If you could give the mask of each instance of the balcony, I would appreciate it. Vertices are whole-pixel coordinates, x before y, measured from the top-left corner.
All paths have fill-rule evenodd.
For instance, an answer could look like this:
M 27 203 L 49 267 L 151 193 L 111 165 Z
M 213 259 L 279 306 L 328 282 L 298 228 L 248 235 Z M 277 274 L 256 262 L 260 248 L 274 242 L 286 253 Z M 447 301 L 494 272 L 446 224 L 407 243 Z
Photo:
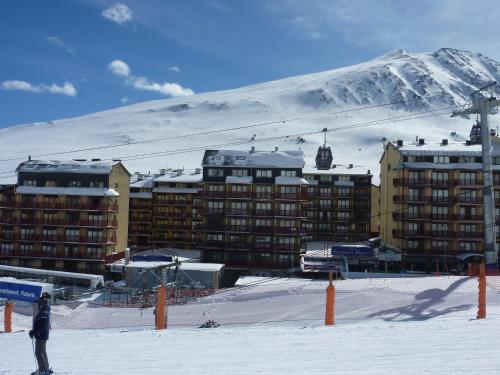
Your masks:
M 193 204 L 193 201 L 188 199 L 172 199 L 168 200 L 160 200 L 154 203 L 159 206 L 176 206 L 174 205 L 183 206 L 189 206 Z
M 208 240 L 202 242 L 202 247 L 206 248 L 219 249 L 223 249 L 224 247 L 224 242 L 222 241 L 212 241 Z
M 10 233 L 7 235 L 2 234 L 2 239 L 6 239 L 15 241 L 26 242 L 44 242 L 67 243 L 92 244 L 116 244 L 118 238 L 114 237 L 107 238 L 103 237 L 83 236 L 75 236 L 51 234 L 28 234 Z
M 251 232 L 251 226 L 245 225 L 230 225 L 226 227 L 226 230 L 229 232 Z
M 473 186 L 481 186 L 483 185 L 483 181 L 480 179 L 457 179 L 454 181 L 455 185 L 460 186 L 466 187 Z
M 301 200 L 307 200 L 307 194 L 305 193 L 283 193 L 277 192 L 279 193 L 275 193 L 275 199 L 278 200 L 290 200 L 294 201 Z
M 226 194 L 226 198 L 231 199 L 248 199 L 246 200 L 252 199 L 252 193 L 250 192 L 244 192 L 232 191 L 228 191 Z
M 255 216 L 274 216 L 273 214 L 273 210 L 271 209 L 255 209 Z
M 229 216 L 247 216 L 251 215 L 251 210 L 249 209 L 227 209 L 226 211 L 226 215 Z
M 394 178 L 393 181 L 394 186 L 425 186 L 430 184 L 431 180 L 430 179 L 420 178 L 415 179 L 413 178 Z
M 301 213 L 300 210 L 277 210 L 276 212 L 276 216 L 285 217 L 301 217 Z
M 475 204 L 480 204 L 483 202 L 483 198 L 481 197 L 473 197 L 462 195 L 461 196 L 460 193 L 456 196 L 456 200 L 458 203 Z
M 206 223 L 201 227 L 206 231 L 224 231 L 225 229 L 225 228 L 224 224 L 220 223 Z
M 225 198 L 225 191 L 204 191 L 201 193 L 203 197 L 211 198 L 209 197 L 216 198 Z
M 278 234 L 283 234 L 296 236 L 300 235 L 300 228 L 290 227 L 282 227 L 276 226 L 275 229 L 275 233 Z
M 151 203 L 145 204 L 141 202 L 142 203 L 137 203 L 133 201 L 131 201 L 129 207 L 130 210 L 143 211 L 151 211 L 152 209 L 152 205 Z
M 57 210 L 70 210 L 93 211 L 105 211 L 118 212 L 118 203 L 106 203 L 94 204 L 90 203 L 54 202 L 34 202 L 12 201 L 0 201 L 0 208 L 5 207 L 9 208 L 30 209 Z
M 274 248 L 276 251 L 283 252 L 291 252 L 298 253 L 300 250 L 300 245 L 298 244 L 290 244 L 280 243 L 276 243 L 274 244 Z
M 254 199 L 259 200 L 272 200 L 273 198 L 273 193 L 271 192 L 254 192 Z
M 256 233 L 273 233 L 274 231 L 274 227 L 272 226 L 254 226 L 254 227 L 253 231 Z
M 117 228 L 117 220 L 78 220 L 74 221 L 62 219 L 33 218 L 27 218 L 11 217 L 9 218 L 0 219 L 0 224 L 14 224 L 28 226 L 55 226 L 78 227 L 97 227 L 99 228 L 110 227 Z
M 229 249 L 249 250 L 250 250 L 252 246 L 250 242 L 240 241 L 230 241 L 228 242 L 227 242 L 225 247 Z
M 209 208 L 205 210 L 205 214 L 208 216 L 223 216 L 224 214 L 224 209 L 222 208 Z
M 52 251 L 40 251 L 18 250 L 3 250 L 1 254 L 2 257 L 27 258 L 59 259 L 86 260 L 103 260 L 105 256 L 98 253 L 93 252 L 79 251 L 60 251 L 56 250 Z

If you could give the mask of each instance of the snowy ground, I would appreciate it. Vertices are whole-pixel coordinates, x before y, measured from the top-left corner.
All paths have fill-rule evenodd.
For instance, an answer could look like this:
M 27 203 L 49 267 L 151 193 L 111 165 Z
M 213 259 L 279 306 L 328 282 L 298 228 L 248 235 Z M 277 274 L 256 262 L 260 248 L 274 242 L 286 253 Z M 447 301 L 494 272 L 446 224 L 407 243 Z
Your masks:
M 86 303 L 77 306 L 54 306 L 53 327 L 49 344 L 49 357 L 58 374 L 257 374 L 375 374 L 497 374 L 500 369 L 497 343 L 500 332 L 500 277 L 487 277 L 487 319 L 479 321 L 475 318 L 477 310 L 477 278 L 449 276 L 416 278 L 348 280 L 336 282 L 336 327 L 323 327 L 324 312 L 325 282 L 299 279 L 273 279 L 268 283 L 248 280 L 247 286 L 228 290 L 215 297 L 205 297 L 185 305 L 169 307 L 169 329 L 161 332 L 152 330 L 152 310 L 93 307 Z M 27 331 L 31 319 L 21 311 L 14 316 L 14 334 L 0 334 L 0 374 L 28 374 L 35 366 Z M 222 326 L 216 329 L 198 329 L 193 326 L 209 319 L 217 320 Z M 0 307 L 0 325 L 4 313 Z M 115 328 L 128 326 L 136 328 Z
M 500 319 L 494 317 L 482 321 L 458 319 L 400 323 L 376 322 L 328 327 L 321 326 L 255 327 L 153 331 L 134 331 L 122 332 L 117 330 L 81 331 L 56 331 L 48 343 L 49 360 L 57 374 L 222 374 L 374 374 L 498 374 L 500 367 L 497 344 L 500 331 Z M 31 344 L 26 332 L 1 335 L 0 374 L 28 374 L 34 367 Z

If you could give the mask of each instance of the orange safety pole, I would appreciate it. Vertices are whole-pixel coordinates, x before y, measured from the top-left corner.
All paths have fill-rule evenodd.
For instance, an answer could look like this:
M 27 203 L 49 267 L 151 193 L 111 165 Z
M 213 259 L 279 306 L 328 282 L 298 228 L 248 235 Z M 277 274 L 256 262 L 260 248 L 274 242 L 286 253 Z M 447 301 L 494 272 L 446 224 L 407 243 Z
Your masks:
M 333 280 L 333 272 L 329 272 L 329 284 L 327 288 L 326 289 L 326 306 L 325 321 L 325 325 L 330 326 L 335 324 L 334 321 L 334 316 L 335 294 L 335 288 L 332 282 Z
M 4 313 L 4 332 L 7 333 L 11 333 L 12 331 L 12 317 L 13 313 L 14 305 L 13 303 L 7 302 L 5 306 Z
M 166 289 L 165 285 L 162 285 L 158 288 L 157 293 L 156 307 L 155 326 L 157 330 L 166 329 L 166 316 L 165 312 L 166 306 Z
M 486 285 L 485 264 L 481 262 L 479 269 L 479 291 L 478 308 L 477 319 L 485 319 L 486 317 Z

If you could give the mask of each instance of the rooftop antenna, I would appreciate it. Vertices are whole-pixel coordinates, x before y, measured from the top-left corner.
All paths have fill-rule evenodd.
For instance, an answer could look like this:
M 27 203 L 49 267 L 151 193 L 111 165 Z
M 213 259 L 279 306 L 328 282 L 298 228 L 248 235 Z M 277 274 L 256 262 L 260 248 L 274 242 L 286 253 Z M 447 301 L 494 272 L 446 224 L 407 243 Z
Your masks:
M 492 81 L 472 93 L 469 99 L 461 109 L 453 111 L 451 117 L 459 116 L 469 118 L 470 113 L 479 115 L 481 131 L 482 157 L 483 183 L 483 199 L 484 253 L 486 266 L 490 268 L 498 268 L 498 247 L 496 243 L 495 210 L 495 206 L 493 189 L 492 170 L 491 153 L 490 155 L 491 140 L 488 121 L 488 115 L 498 113 L 498 107 L 500 102 L 494 95 L 494 88 L 497 82 Z
M 322 129 L 322 132 L 324 132 L 324 142 L 323 146 L 326 147 L 326 137 L 328 130 L 326 127 Z

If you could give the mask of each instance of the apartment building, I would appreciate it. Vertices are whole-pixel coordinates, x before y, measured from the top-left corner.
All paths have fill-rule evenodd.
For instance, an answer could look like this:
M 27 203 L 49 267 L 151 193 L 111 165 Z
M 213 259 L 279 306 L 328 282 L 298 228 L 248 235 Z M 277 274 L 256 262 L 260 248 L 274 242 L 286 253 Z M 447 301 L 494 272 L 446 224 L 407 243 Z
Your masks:
M 461 142 L 451 142 L 445 139 L 438 143 L 427 142 L 422 138 L 413 143 L 404 143 L 401 139 L 394 143 L 388 143 L 381 159 L 380 220 L 381 235 L 386 244 L 402 249 L 407 269 L 431 271 L 446 271 L 464 266 L 460 262 L 471 256 L 478 256 L 483 250 L 482 158 L 480 140 Z M 492 158 L 497 221 L 500 208 L 500 140 L 492 136 Z
M 306 218 L 302 224 L 307 235 L 303 240 L 346 242 L 366 241 L 370 236 L 371 230 L 370 226 L 371 220 L 371 184 L 372 176 L 370 171 L 361 172 L 362 167 L 346 166 L 340 166 L 327 170 L 309 167 L 303 168 L 303 176 L 307 181 L 307 201 L 304 205 L 304 213 Z
M 0 192 L 0 263 L 18 266 L 60 270 L 74 272 L 103 273 L 105 261 L 124 251 L 127 246 L 129 191 L 129 181 L 130 175 L 120 161 L 108 162 L 95 159 L 91 161 L 82 160 L 56 161 L 29 160 L 20 164 L 17 169 L 18 180 L 16 186 L 4 187 Z
M 201 168 L 191 172 L 186 172 L 182 170 L 168 170 L 162 169 L 159 176 L 153 178 L 152 201 L 153 206 L 152 217 L 152 246 L 156 248 L 163 248 L 167 247 L 181 249 L 193 249 L 201 242 L 200 238 L 201 234 L 198 230 L 202 222 L 201 206 L 202 206 L 200 195 L 202 177 Z
M 301 206 L 307 199 L 306 187 L 308 183 L 302 176 L 304 159 L 302 151 L 277 151 L 270 152 L 258 151 L 206 150 L 203 160 L 203 220 L 201 228 L 202 240 L 203 260 L 209 262 L 225 263 L 228 268 L 245 269 L 285 270 L 297 266 L 300 243 L 303 227 L 301 223 L 305 216 Z
M 129 220 L 128 245 L 131 250 L 137 250 L 150 249 L 152 245 L 152 231 L 153 209 L 153 192 L 154 176 L 139 174 L 135 174 L 132 179 L 130 186 Z

